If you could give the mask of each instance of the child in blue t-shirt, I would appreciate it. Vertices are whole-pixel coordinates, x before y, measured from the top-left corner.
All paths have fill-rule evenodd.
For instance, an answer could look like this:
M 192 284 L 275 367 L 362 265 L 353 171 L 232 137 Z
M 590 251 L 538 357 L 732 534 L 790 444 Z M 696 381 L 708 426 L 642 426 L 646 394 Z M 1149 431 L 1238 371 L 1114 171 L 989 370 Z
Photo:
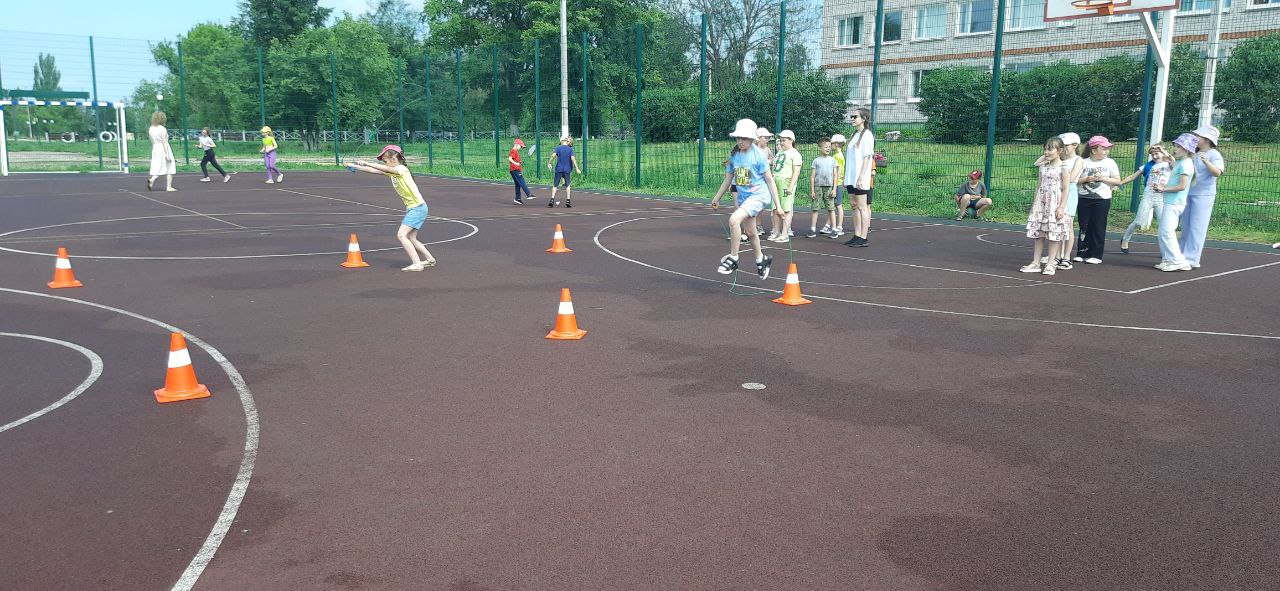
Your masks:
M 1180 217 L 1186 205 L 1188 192 L 1194 177 L 1194 167 L 1191 157 L 1196 152 L 1197 138 L 1194 134 L 1184 133 L 1174 140 L 1174 158 L 1176 162 L 1169 177 L 1169 185 L 1152 187 L 1154 191 L 1163 194 L 1163 204 L 1158 227 L 1158 238 L 1162 261 L 1154 267 L 1166 272 L 1191 270 L 1191 265 L 1183 256 L 1176 233 Z
M 711 207 L 716 210 L 720 199 L 731 186 L 737 186 L 737 208 L 730 218 L 729 225 L 731 234 L 730 253 L 723 258 L 717 271 L 721 274 L 731 274 L 738 268 L 740 237 L 745 233 L 750 239 L 756 258 L 756 269 L 760 279 L 767 279 L 773 257 L 763 254 L 757 233 L 755 216 L 771 203 L 775 209 L 781 210 L 781 204 L 777 194 L 769 160 L 763 151 L 752 145 L 756 138 L 757 125 L 751 119 L 742 119 L 737 122 L 730 136 L 736 140 L 736 146 L 728 161 L 724 180 L 711 202 Z
M 573 171 L 581 175 L 581 171 L 573 151 L 573 141 L 571 137 L 566 136 L 561 139 L 560 145 L 555 148 L 548 162 L 548 167 L 554 173 L 550 199 L 547 207 L 554 207 L 556 203 L 556 195 L 558 187 L 563 183 L 565 190 L 564 206 L 571 209 L 571 180 Z

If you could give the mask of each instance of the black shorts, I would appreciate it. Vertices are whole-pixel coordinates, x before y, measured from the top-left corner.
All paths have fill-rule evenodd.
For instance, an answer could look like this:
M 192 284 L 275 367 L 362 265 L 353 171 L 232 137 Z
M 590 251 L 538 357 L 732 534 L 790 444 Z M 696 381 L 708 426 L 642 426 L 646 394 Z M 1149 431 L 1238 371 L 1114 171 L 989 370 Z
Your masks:
M 863 189 L 857 188 L 851 185 L 845 187 L 850 196 L 850 202 L 852 205 L 854 196 L 866 196 L 866 202 L 869 206 L 872 202 L 873 196 L 873 189 Z
M 563 179 L 563 186 L 567 187 L 571 186 L 571 172 L 565 172 L 555 171 L 553 179 L 553 187 L 557 187 L 561 186 L 561 182 Z

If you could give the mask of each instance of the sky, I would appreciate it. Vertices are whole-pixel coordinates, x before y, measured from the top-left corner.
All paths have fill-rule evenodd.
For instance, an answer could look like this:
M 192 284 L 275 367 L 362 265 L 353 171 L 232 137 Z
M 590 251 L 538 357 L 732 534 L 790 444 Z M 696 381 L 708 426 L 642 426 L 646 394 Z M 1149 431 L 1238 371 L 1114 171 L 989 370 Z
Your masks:
M 92 73 L 90 65 L 88 36 L 93 36 L 99 99 L 107 100 L 125 99 L 140 80 L 158 78 L 164 71 L 150 60 L 149 42 L 172 40 L 195 25 L 208 22 L 229 24 L 237 13 L 238 0 L 201 0 L 197 2 L 174 2 L 170 0 L 123 0 L 116 2 L 100 0 L 57 0 L 53 19 L 49 5 L 33 0 L 6 0 L 0 15 L 0 87 L 29 89 L 32 85 L 32 69 L 39 52 L 54 54 L 62 77 L 62 89 L 92 92 Z M 319 5 L 334 9 L 335 15 L 345 11 L 357 14 L 366 12 L 367 0 L 321 0 Z

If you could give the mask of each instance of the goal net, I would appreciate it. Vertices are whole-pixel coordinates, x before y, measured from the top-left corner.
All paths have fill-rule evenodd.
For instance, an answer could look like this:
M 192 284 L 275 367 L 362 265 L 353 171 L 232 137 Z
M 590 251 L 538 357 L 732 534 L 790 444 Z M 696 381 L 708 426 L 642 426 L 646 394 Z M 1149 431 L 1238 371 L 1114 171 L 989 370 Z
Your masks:
M 128 172 L 129 162 L 124 103 L 110 101 L 66 100 L 0 99 L 0 176 L 23 172 Z

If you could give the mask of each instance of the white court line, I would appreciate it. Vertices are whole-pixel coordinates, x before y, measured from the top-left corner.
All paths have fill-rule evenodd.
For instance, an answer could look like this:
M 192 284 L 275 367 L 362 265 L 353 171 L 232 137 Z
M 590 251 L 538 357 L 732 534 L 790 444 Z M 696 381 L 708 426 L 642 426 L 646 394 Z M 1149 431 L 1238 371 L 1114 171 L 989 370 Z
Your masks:
M 389 207 L 350 200 L 333 197 L 322 196 L 293 190 L 276 188 L 275 191 L 277 191 L 318 198 L 370 207 L 384 210 L 400 212 L 403 209 Z
M 989 244 L 1022 249 L 1032 249 L 1034 245 L 1028 244 L 1011 244 L 984 239 L 988 234 L 983 233 L 976 236 L 975 237 L 978 241 Z M 1128 254 L 1160 254 L 1159 251 L 1143 251 L 1133 250 Z M 1118 256 L 1125 256 L 1123 253 Z
M 1272 266 L 1276 265 L 1280 265 L 1280 261 L 1273 262 L 1219 273 L 1156 285 L 1127 292 L 1129 294 L 1135 294 L 1171 286 L 1223 276 Z
M 993 315 L 914 307 L 814 295 L 806 293 L 806 298 L 846 303 L 889 309 L 954 316 L 1039 324 L 1060 325 L 1095 328 L 1209 336 L 1219 336 L 1280 341 L 1280 336 L 1247 334 L 1158 327 L 1150 327 L 1115 325 Z M 600 236 L 609 229 L 623 224 L 648 219 L 646 218 L 635 218 L 614 223 L 599 230 L 593 238 L 595 245 L 605 252 L 619 259 L 644 267 L 674 275 L 733 287 L 733 283 L 668 269 L 626 257 L 605 247 L 600 240 Z M 762 292 L 776 293 L 781 294 L 781 290 L 759 287 L 751 287 Z
M 179 206 L 161 201 L 157 199 L 151 198 L 132 191 L 122 190 L 120 191 L 129 194 L 163 205 L 184 211 L 232 226 L 243 229 L 248 229 L 243 226 L 220 219 L 216 217 Z
M 199 229 L 129 232 L 73 235 L 59 235 L 4 239 L 0 237 L 0 244 L 13 244 L 52 241 L 75 241 L 166 236 L 228 234 L 268 231 L 285 231 L 307 229 L 386 226 L 386 220 L 380 221 L 308 224 L 302 224 L 248 227 L 244 230 L 238 229 Z M 390 216 L 394 214 L 356 214 L 360 215 L 380 215 Z
M 246 426 L 244 450 L 234 483 L 212 528 L 201 547 L 173 586 L 172 591 L 190 591 L 215 554 L 234 520 L 249 485 L 256 461 L 260 434 L 260 423 L 253 396 L 241 374 L 220 351 L 196 337 L 164 322 L 129 311 L 97 303 L 60 296 L 0 287 L 0 292 L 32 296 L 79 304 L 106 310 L 148 322 L 169 332 L 183 332 L 187 341 L 201 348 L 221 366 L 236 390 L 245 416 Z
M 103 364 L 101 358 L 91 350 L 74 343 L 35 335 L 16 333 L 0 332 L 1 336 L 31 339 L 60 345 L 75 350 L 90 360 L 91 368 L 89 375 L 74 389 L 62 398 L 47 406 L 21 418 L 0 426 L 0 433 L 31 421 L 52 411 L 64 405 L 77 397 L 86 390 L 99 378 L 103 370 Z

